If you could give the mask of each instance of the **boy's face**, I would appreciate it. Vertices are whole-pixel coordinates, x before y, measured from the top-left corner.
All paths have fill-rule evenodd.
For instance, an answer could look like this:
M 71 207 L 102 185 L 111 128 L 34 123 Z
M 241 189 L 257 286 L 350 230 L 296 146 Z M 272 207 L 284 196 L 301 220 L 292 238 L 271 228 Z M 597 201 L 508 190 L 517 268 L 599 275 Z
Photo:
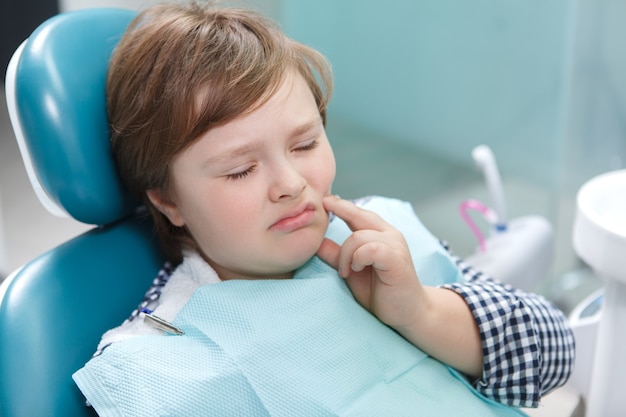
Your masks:
M 335 173 L 335 162 L 314 97 L 304 79 L 297 73 L 290 71 L 274 95 L 265 104 L 254 111 L 227 124 L 210 130 L 197 141 L 174 158 L 170 168 L 171 180 L 171 202 L 165 202 L 152 190 L 148 194 L 154 204 L 177 226 L 186 226 L 206 258 L 223 279 L 244 278 L 279 278 L 290 277 L 293 271 L 315 254 L 323 239 L 328 223 L 328 215 L 322 204 L 322 197 L 330 193 Z

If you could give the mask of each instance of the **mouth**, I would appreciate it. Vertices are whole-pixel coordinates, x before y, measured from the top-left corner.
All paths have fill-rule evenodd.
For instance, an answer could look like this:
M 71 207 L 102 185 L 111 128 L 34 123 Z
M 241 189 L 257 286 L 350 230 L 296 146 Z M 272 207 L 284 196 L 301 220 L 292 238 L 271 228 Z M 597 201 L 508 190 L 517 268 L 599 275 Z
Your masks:
M 271 230 L 283 231 L 285 232 L 294 231 L 312 224 L 316 216 L 316 207 L 311 203 L 306 203 L 288 212 L 280 218 L 280 219 L 270 226 Z

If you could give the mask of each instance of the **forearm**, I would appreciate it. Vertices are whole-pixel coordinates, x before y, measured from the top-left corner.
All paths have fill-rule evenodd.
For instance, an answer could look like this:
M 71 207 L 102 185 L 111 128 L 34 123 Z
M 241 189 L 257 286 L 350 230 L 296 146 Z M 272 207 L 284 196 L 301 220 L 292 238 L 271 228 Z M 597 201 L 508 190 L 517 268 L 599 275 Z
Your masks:
M 423 287 L 422 302 L 416 308 L 416 318 L 405 325 L 394 328 L 409 341 L 431 356 L 472 377 L 477 378 L 482 375 L 483 363 L 483 356 L 479 329 L 472 313 L 465 301 L 460 295 L 447 289 L 434 287 Z
M 482 377 L 473 382 L 475 386 L 483 395 L 505 404 L 521 407 L 537 407 L 542 396 L 566 382 L 573 368 L 575 351 L 573 335 L 564 315 L 555 307 L 541 296 L 516 289 L 488 277 L 463 264 L 459 259 L 459 265 L 467 279 L 466 283 L 453 284 L 448 286 L 464 298 L 471 309 L 480 330 L 484 355 Z

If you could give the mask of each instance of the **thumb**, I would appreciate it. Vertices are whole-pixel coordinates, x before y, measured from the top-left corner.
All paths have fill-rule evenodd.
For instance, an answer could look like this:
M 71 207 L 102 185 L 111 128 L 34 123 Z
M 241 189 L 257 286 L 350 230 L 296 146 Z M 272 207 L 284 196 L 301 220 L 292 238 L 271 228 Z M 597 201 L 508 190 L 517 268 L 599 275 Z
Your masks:
M 324 238 L 321 245 L 316 254 L 322 260 L 335 269 L 338 268 L 340 252 L 340 246 L 336 243 L 328 238 Z

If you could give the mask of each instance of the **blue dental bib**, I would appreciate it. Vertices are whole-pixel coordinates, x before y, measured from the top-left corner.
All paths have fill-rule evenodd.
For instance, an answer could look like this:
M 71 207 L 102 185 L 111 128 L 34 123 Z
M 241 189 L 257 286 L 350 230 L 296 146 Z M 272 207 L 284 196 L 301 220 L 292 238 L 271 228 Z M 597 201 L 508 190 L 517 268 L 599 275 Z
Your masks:
M 315 257 L 297 271 L 293 280 L 229 281 L 199 287 L 173 322 L 185 331 L 185 336 L 139 336 L 112 345 L 75 374 L 74 379 L 100 416 L 359 416 L 504 416 L 523 415 L 519 410 L 500 405 L 481 396 L 455 371 L 427 355 L 404 339 L 356 303 L 345 283 L 334 270 Z M 461 276 L 444 249 L 439 253 L 440 244 L 420 225 L 405 236 L 412 250 L 419 245 L 419 250 L 413 253 L 420 278 L 430 285 L 458 280 Z M 393 206 L 394 219 L 401 217 L 397 212 L 409 209 L 408 218 L 416 218 L 409 206 L 394 200 L 374 199 L 364 206 L 372 210 L 372 202 L 387 208 Z M 331 224 L 328 236 L 340 242 L 351 232 L 336 218 Z

